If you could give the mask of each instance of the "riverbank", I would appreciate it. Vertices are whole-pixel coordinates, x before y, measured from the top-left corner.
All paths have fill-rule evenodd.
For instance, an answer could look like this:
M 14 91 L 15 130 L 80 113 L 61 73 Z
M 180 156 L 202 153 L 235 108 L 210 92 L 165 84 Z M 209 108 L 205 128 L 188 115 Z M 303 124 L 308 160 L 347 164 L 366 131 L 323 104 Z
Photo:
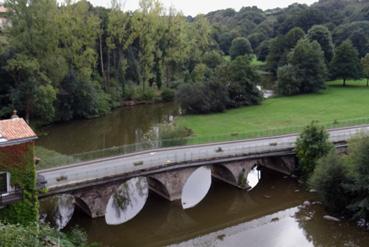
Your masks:
M 316 94 L 304 95 L 289 97 L 278 97 L 265 100 L 261 105 L 241 108 L 227 111 L 226 113 L 203 115 L 194 115 L 182 116 L 177 118 L 177 124 L 192 130 L 195 137 L 207 137 L 223 135 L 237 135 L 243 133 L 248 133 L 257 132 L 296 126 L 304 126 L 315 120 L 327 124 L 339 123 L 341 121 L 366 118 L 369 118 L 369 89 L 366 85 L 366 80 L 349 82 L 347 87 L 342 87 L 342 81 L 329 82 L 327 89 Z

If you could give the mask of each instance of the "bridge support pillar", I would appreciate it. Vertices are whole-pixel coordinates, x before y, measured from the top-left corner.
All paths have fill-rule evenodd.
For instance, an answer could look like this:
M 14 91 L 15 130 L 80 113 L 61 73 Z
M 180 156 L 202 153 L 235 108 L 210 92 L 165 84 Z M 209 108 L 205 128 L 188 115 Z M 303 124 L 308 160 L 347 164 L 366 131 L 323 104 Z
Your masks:
M 250 187 L 247 182 L 247 177 L 250 172 L 253 168 L 254 167 L 258 165 L 258 160 L 245 160 L 243 161 L 237 161 L 228 163 L 218 164 L 213 165 L 212 170 L 212 176 L 218 179 L 234 186 L 241 189 L 249 189 Z
M 190 176 L 197 168 L 186 168 L 181 170 L 171 171 L 152 175 L 148 178 L 150 191 L 151 190 L 164 198 L 171 201 L 181 200 L 182 190 L 187 180 Z
M 91 188 L 85 191 L 81 191 L 73 195 L 76 197 L 76 205 L 92 218 L 102 217 L 105 215 L 106 207 L 111 196 L 118 189 L 119 185 L 112 185 L 108 186 L 104 186 Z

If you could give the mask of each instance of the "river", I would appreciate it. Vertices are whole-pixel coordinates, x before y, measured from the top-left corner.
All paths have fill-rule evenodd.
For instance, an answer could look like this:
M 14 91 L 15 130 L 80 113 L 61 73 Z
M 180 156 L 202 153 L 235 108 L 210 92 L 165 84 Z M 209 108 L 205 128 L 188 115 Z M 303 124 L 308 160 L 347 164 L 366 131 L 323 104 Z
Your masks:
M 274 172 L 263 170 L 260 182 L 251 192 L 242 191 L 218 181 L 214 180 L 209 193 L 203 201 L 195 208 L 188 210 L 181 209 L 179 205 L 165 200 L 153 193 L 149 194 L 149 199 L 141 213 L 129 222 L 118 226 L 108 226 L 103 218 L 99 219 L 91 219 L 77 209 L 66 231 L 77 225 L 86 231 L 90 242 L 99 242 L 103 246 L 118 247 L 135 246 L 139 247 L 152 246 L 216 246 L 228 247 L 239 246 L 273 247 L 338 246 L 369 246 L 369 233 L 349 222 L 333 222 L 322 219 L 326 213 L 313 194 L 305 192 L 299 187 L 295 180 Z M 146 105 L 129 108 L 122 108 L 102 118 L 97 119 L 76 121 L 68 123 L 54 125 L 44 129 L 48 134 L 40 138 L 38 144 L 64 154 L 72 154 L 91 151 L 98 149 L 134 143 L 141 140 L 143 134 L 160 123 L 167 121 L 174 115 L 178 115 L 178 108 L 170 103 L 165 105 Z

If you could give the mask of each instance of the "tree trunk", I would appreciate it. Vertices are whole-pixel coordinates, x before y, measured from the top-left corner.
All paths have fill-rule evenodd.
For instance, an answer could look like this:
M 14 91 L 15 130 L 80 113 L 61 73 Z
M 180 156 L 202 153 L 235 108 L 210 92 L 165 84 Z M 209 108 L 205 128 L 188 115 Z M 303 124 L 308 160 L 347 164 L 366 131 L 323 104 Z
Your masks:
M 101 71 L 104 82 L 104 88 L 106 91 L 107 87 L 107 83 L 105 71 L 104 67 L 103 54 L 102 41 L 102 37 L 101 32 L 99 36 L 99 41 L 100 55 L 100 59 Z
M 111 68 L 110 63 L 110 49 L 108 49 L 107 58 L 107 64 L 108 62 L 107 67 L 107 79 L 110 83 L 110 75 L 111 71 L 110 66 Z
M 344 78 L 343 81 L 343 87 L 347 86 L 346 85 L 346 78 Z

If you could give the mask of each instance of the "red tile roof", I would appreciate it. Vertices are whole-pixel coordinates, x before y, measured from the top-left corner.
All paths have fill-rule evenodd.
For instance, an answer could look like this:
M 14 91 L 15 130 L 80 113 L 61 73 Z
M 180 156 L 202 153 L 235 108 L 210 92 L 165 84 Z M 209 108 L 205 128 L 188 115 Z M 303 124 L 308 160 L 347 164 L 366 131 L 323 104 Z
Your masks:
M 25 139 L 27 140 L 29 139 L 33 139 L 37 138 L 37 136 L 27 123 L 21 118 L 13 118 L 15 119 L 1 120 L 0 121 L 0 143 L 2 142 L 21 141 Z

